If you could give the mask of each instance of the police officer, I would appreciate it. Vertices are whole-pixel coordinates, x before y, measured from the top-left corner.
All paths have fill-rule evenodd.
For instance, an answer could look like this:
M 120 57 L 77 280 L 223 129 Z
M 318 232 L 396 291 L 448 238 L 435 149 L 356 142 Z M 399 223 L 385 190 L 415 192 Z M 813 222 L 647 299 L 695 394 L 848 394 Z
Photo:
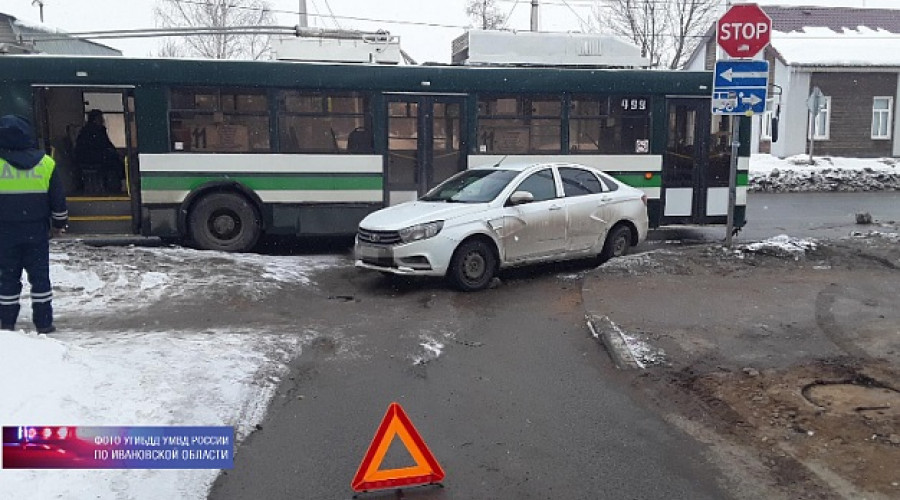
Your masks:
M 54 333 L 52 305 L 52 289 L 49 273 L 49 238 L 51 234 L 61 234 L 67 226 L 68 215 L 62 181 L 55 169 L 55 161 L 38 149 L 32 128 L 27 120 L 18 116 L 9 115 L 0 117 L 0 330 L 14 330 L 20 308 L 19 301 L 22 287 L 21 277 L 23 268 L 27 273 L 31 288 L 31 298 L 34 324 L 39 333 Z

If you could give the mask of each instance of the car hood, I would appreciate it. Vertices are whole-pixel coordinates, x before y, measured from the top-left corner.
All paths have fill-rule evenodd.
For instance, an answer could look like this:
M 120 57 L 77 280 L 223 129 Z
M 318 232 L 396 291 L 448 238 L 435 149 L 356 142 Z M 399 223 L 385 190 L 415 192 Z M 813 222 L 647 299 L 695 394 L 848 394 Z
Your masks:
M 459 217 L 484 211 L 488 208 L 488 203 L 458 203 L 413 201 L 385 208 L 372 213 L 363 219 L 359 226 L 371 230 L 397 230 L 417 224 L 441 220 L 446 221 Z

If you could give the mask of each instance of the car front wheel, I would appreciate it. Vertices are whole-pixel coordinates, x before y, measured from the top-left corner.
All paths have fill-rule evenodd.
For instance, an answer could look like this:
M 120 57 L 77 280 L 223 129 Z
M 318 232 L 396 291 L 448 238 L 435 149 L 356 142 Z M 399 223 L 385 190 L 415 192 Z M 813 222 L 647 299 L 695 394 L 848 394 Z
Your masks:
M 495 274 L 497 266 L 497 259 L 491 247 L 483 241 L 475 239 L 463 242 L 456 250 L 451 260 L 447 275 L 452 284 L 461 290 L 466 291 L 477 291 L 488 287 Z

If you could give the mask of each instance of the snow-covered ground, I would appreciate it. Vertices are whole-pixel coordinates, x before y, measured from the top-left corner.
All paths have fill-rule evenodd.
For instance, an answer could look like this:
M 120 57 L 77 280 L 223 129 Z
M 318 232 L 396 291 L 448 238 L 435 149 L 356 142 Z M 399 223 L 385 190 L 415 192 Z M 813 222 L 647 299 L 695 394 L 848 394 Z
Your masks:
M 207 330 L 92 331 L 88 326 L 92 316 L 140 309 L 160 300 L 200 293 L 242 294 L 260 299 L 284 283 L 313 285 L 310 277 L 313 270 L 343 264 L 339 257 L 282 257 L 201 252 L 178 248 L 92 248 L 71 242 L 53 243 L 51 254 L 51 271 L 55 286 L 55 305 L 57 319 L 76 317 L 84 327 L 77 331 L 65 330 L 49 336 L 35 334 L 30 323 L 30 303 L 26 296 L 16 332 L 0 332 L 0 425 L 133 426 L 234 426 L 237 440 L 244 438 L 261 419 L 287 362 L 300 354 L 301 347 L 315 332 L 246 331 L 239 328 Z M 203 499 L 218 470 L 0 470 L 0 498 L 129 499 Z
M 773 192 L 846 191 L 867 191 L 900 190 L 900 158 L 868 158 L 814 157 L 814 165 L 809 165 L 809 155 L 800 155 L 783 159 L 765 154 L 751 156 L 749 178 L 750 191 Z

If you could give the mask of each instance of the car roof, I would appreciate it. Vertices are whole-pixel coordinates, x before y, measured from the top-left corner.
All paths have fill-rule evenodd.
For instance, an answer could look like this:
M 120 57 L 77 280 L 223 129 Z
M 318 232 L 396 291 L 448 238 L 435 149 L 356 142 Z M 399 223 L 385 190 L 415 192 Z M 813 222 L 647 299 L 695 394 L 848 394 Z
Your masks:
M 500 170 L 523 171 L 535 167 L 549 167 L 553 166 L 560 167 L 568 167 L 585 168 L 591 170 L 597 170 L 595 168 L 575 163 L 565 162 L 526 162 L 517 160 L 508 163 L 501 160 L 500 162 L 491 164 L 484 164 L 470 167 L 469 170 Z

